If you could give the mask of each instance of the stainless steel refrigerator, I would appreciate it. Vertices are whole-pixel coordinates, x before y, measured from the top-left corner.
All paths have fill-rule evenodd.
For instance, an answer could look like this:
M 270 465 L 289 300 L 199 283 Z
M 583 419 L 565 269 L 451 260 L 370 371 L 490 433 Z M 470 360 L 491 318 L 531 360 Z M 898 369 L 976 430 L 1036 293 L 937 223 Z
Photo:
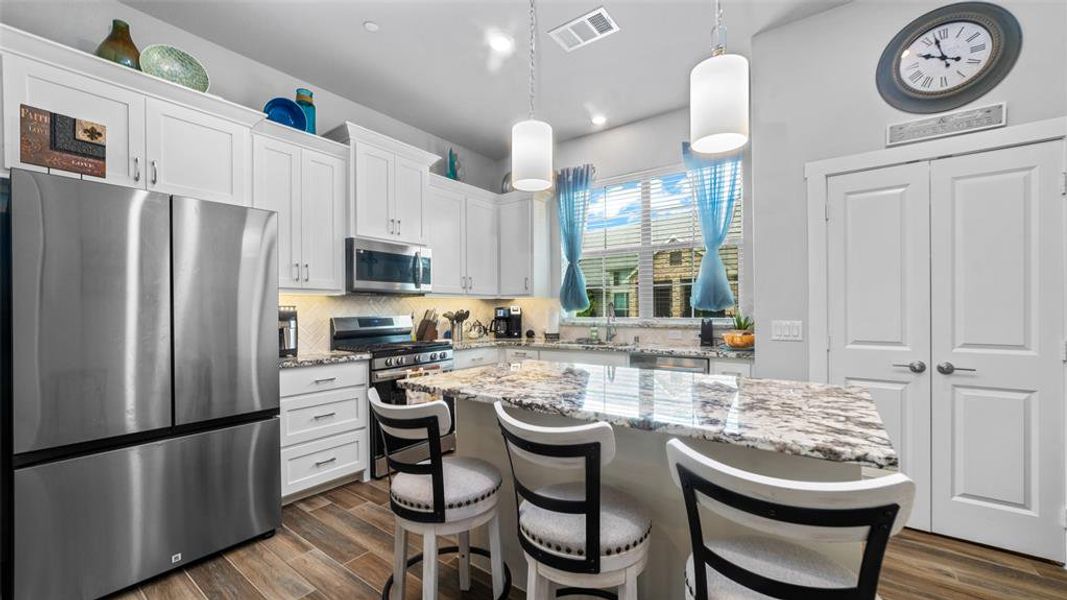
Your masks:
M 273 532 L 280 524 L 279 390 L 275 327 L 277 311 L 277 220 L 276 213 L 13 169 L 8 198 L 0 194 L 0 464 L 2 468 L 3 598 L 96 598 L 246 540 Z

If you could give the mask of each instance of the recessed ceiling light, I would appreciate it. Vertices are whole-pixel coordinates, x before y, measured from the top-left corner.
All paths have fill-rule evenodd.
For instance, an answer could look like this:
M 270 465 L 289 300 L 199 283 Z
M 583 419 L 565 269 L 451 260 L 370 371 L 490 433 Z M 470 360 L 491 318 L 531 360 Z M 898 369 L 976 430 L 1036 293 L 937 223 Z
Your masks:
M 377 32 L 380 28 L 379 24 L 371 20 L 363 21 L 363 26 L 366 31 L 371 32 Z
M 591 121 L 593 125 L 598 126 L 603 126 L 606 122 L 606 116 L 602 114 L 595 114 L 591 116 Z
M 486 42 L 494 52 L 503 55 L 509 55 L 515 50 L 515 44 L 513 38 L 505 32 L 491 28 L 486 35 Z

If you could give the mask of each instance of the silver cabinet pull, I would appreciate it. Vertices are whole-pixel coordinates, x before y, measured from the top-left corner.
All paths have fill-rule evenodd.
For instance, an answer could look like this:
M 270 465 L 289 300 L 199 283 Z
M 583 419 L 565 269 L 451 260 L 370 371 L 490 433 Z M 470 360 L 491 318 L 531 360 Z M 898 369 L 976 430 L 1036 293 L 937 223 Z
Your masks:
M 401 220 L 397 218 L 396 223 L 396 235 L 400 236 L 401 232 Z
M 330 458 L 315 462 L 315 467 L 321 467 L 321 466 L 335 462 L 337 460 L 336 457 L 330 457 Z
M 529 290 L 529 277 L 524 277 L 524 288 L 525 290 Z
M 395 219 L 389 219 L 389 232 L 390 234 L 394 234 L 395 226 Z
M 330 412 L 324 413 L 317 415 L 313 415 L 313 419 L 315 420 L 319 420 L 332 417 L 336 415 L 336 411 L 332 411 Z
M 295 275 L 293 275 L 293 279 L 296 281 L 300 281 L 300 265 L 299 263 L 295 263 L 293 264 L 295 271 Z
M 907 368 L 912 372 L 918 374 L 923 373 L 926 369 L 926 364 L 922 361 L 911 361 L 913 362 L 903 364 L 895 363 L 891 365 L 892 367 Z
M 330 382 L 336 380 L 336 376 L 332 376 L 334 377 L 329 377 L 316 379 L 315 378 L 314 383 L 319 384 Z
M 957 367 L 950 362 L 944 362 L 937 365 L 938 372 L 945 375 L 949 375 L 957 371 L 975 372 L 978 370 L 974 368 L 969 368 Z
M 309 281 L 310 277 L 310 272 L 309 265 L 310 264 L 306 263 L 304 264 L 305 274 L 304 280 L 305 282 Z
M 134 157 L 134 176 L 133 178 L 135 182 L 139 182 L 141 177 L 139 162 L 139 157 Z
M 150 162 L 151 170 L 151 178 L 150 182 L 152 185 L 156 185 L 158 178 L 158 174 L 157 163 L 154 159 Z

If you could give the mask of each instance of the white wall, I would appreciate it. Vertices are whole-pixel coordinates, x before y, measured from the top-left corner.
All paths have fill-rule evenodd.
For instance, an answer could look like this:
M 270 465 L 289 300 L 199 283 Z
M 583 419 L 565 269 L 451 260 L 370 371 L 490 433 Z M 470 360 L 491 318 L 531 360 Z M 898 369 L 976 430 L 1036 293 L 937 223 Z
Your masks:
M 754 292 L 758 347 L 756 367 L 761 377 L 803 379 L 807 377 L 807 343 L 769 341 L 771 320 L 779 319 L 807 321 L 807 285 L 806 194 L 803 170 L 806 162 L 884 148 L 885 125 L 919 117 L 895 110 L 882 101 L 875 86 L 874 71 L 885 44 L 912 19 L 945 3 L 890 0 L 857 0 L 852 3 L 755 36 L 752 47 L 752 127 L 755 282 Z M 1067 22 L 1067 3 L 1062 0 L 1014 0 L 998 2 L 1014 13 L 1023 29 L 1022 53 L 1013 70 L 999 86 L 973 104 L 977 106 L 1007 101 L 1009 125 L 1067 115 L 1067 38 L 1062 34 Z
M 439 155 L 444 158 L 433 167 L 433 172 L 444 173 L 449 147 L 458 151 L 466 183 L 496 191 L 499 187 L 495 161 L 362 105 L 351 99 L 344 98 L 318 86 L 231 51 L 113 0 L 38 0 L 29 2 L 4 0 L 0 5 L 0 22 L 90 53 L 109 34 L 112 18 L 119 18 L 130 23 L 132 39 L 140 50 L 153 43 L 169 44 L 184 49 L 203 63 L 211 79 L 210 93 L 258 110 L 270 99 L 277 96 L 294 98 L 296 87 L 306 87 L 313 90 L 317 107 L 317 131 L 321 134 L 348 120 Z M 250 3 L 249 18 L 255 18 L 254 4 Z M 313 32 L 294 31 L 292 35 L 313 35 Z

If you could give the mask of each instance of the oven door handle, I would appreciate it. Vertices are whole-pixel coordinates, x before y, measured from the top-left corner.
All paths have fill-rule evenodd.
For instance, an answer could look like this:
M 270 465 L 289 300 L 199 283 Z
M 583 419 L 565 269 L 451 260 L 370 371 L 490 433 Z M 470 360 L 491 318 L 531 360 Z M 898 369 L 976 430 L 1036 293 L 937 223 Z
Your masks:
M 371 376 L 372 383 L 391 381 L 411 377 L 415 377 L 452 371 L 454 364 L 452 361 L 441 362 L 414 369 L 405 368 L 386 370 L 372 371 Z

